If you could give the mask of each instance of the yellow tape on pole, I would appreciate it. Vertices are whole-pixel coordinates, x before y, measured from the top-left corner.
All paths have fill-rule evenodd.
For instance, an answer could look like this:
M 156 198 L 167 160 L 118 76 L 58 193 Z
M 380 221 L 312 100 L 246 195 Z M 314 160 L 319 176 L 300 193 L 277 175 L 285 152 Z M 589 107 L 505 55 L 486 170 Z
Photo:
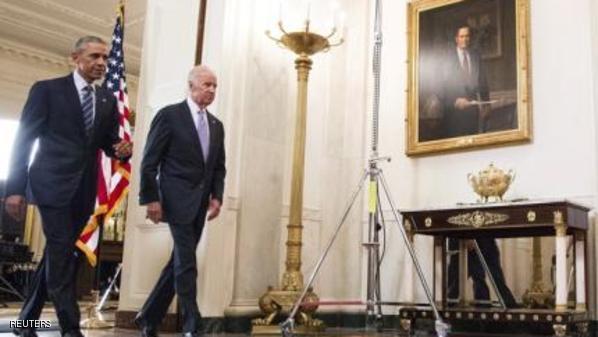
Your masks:
M 377 189 L 377 183 L 374 181 L 370 181 L 369 188 L 369 213 L 375 213 L 377 208 L 377 201 L 378 203 L 377 196 L 378 198 Z

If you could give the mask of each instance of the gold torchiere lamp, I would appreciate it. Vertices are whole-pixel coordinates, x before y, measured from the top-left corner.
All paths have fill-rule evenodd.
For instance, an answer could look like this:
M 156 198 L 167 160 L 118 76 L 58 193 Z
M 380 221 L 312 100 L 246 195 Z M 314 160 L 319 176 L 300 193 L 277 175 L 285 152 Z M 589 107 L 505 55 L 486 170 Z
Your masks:
M 293 159 L 291 183 L 290 218 L 287 227 L 288 235 L 286 245 L 286 269 L 282 277 L 281 287 L 277 289 L 270 286 L 265 294 L 260 297 L 259 305 L 264 317 L 253 320 L 252 334 L 280 334 L 280 328 L 272 323 L 279 314 L 288 314 L 296 301 L 299 297 L 304 286 L 303 275 L 301 271 L 302 223 L 304 172 L 307 105 L 307 98 L 308 78 L 312 63 L 310 56 L 320 52 L 327 52 L 330 48 L 342 44 L 344 40 L 342 36 L 338 36 L 338 42 L 332 43 L 331 40 L 340 29 L 342 35 L 342 22 L 339 30 L 336 23 L 328 35 L 321 35 L 310 31 L 309 5 L 308 5 L 307 16 L 302 30 L 289 32 L 284 27 L 281 14 L 277 23 L 282 36 L 275 38 L 270 31 L 266 31 L 266 35 L 282 47 L 294 52 L 297 56 L 295 60 L 295 66 L 298 76 L 298 87 L 295 130 L 293 146 Z M 299 313 L 297 332 L 311 333 L 321 331 L 325 328 L 323 322 L 312 317 L 317 308 L 317 304 L 309 306 L 302 306 Z M 303 302 L 319 302 L 317 295 L 310 288 Z
M 530 288 L 523 294 L 523 302 L 526 307 L 531 308 L 553 308 L 555 299 L 551 291 L 550 292 L 544 283 L 542 273 L 542 243 L 540 237 L 533 237 L 532 242 L 532 261 L 533 265 L 532 274 L 532 282 Z M 532 221 L 532 214 L 528 213 L 528 221 Z M 535 221 L 535 213 L 533 213 L 533 218 Z

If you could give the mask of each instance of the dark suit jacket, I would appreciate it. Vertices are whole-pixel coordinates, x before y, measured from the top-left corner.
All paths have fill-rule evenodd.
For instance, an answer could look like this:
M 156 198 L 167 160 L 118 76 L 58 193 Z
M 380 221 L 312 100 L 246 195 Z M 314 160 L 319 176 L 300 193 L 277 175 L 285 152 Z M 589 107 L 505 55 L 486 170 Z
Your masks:
M 109 156 L 114 156 L 112 145 L 120 141 L 118 134 L 118 112 L 115 98 L 111 93 L 99 87 L 96 88 L 96 107 L 93 130 L 88 137 L 85 133 L 82 110 L 78 92 L 74 83 L 73 74 L 64 77 L 36 82 L 32 87 L 22 113 L 18 132 L 14 144 L 6 190 L 6 195 L 25 195 L 27 184 L 29 184 L 36 204 L 55 207 L 68 205 L 77 189 L 81 183 L 91 184 L 83 204 L 86 209 L 92 210 L 96 191 L 97 163 L 96 158 L 98 149 L 102 149 Z M 37 153 L 33 163 L 28 165 L 33 142 L 39 140 Z
M 445 123 L 447 131 L 446 137 L 460 136 L 478 133 L 479 119 L 479 108 L 476 106 L 468 108 L 463 111 L 457 111 L 454 107 L 455 100 L 461 97 L 470 100 L 489 100 L 489 92 L 485 70 L 482 63 L 480 54 L 474 50 L 469 49 L 470 70 L 470 74 L 466 74 L 461 65 L 456 49 L 454 48 L 448 52 L 443 65 L 442 75 L 443 81 L 443 92 L 442 96 L 444 101 Z
M 197 131 L 187 103 L 183 102 L 165 107 L 158 112 L 152 122 L 145 147 L 141 168 L 140 204 L 146 204 L 157 201 L 161 201 L 166 220 L 171 223 L 191 223 L 201 209 L 205 210 L 206 205 L 209 196 L 222 201 L 226 171 L 225 166 L 224 131 L 222 123 L 209 112 L 207 116 L 210 138 L 209 157 L 204 161 Z

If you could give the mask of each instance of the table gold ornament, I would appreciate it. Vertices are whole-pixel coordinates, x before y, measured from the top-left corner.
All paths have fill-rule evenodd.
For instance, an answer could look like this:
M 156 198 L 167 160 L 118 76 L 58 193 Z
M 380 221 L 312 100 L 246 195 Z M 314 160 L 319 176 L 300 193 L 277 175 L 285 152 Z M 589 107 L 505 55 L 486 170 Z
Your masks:
M 470 173 L 466 176 L 473 189 L 480 197 L 480 202 L 497 201 L 503 201 L 503 196 L 515 178 L 515 174 L 512 169 L 506 172 L 499 168 L 495 167 L 493 163 L 490 163 L 488 167 L 478 172 L 477 175 Z

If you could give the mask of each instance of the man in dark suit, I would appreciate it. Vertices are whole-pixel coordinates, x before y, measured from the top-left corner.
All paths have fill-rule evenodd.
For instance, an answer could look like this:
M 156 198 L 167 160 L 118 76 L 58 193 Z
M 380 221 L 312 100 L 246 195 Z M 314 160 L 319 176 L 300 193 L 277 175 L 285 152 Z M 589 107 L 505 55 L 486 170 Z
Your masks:
M 196 257 L 196 248 L 200 239 L 206 216 L 209 221 L 219 215 L 222 200 L 225 174 L 224 128 L 221 122 L 207 111 L 207 107 L 214 101 L 217 84 L 217 78 L 207 66 L 196 66 L 191 71 L 188 78 L 189 96 L 185 101 L 162 108 L 153 119 L 147 139 L 141 166 L 140 204 L 147 205 L 147 216 L 155 223 L 167 220 L 174 242 L 174 247 L 170 260 L 164 268 L 156 285 L 136 318 L 136 322 L 142 329 L 142 336 L 149 337 L 156 336 L 156 330 L 164 316 L 176 292 L 178 296 L 183 322 L 183 337 L 194 337 L 201 334 L 201 318 L 196 301 L 196 280 L 197 276 Z
M 483 103 L 489 100 L 489 91 L 484 67 L 479 53 L 470 47 L 471 35 L 471 29 L 467 26 L 461 26 L 456 30 L 455 39 L 456 48 L 450 50 L 443 63 L 442 69 L 444 110 L 445 114 L 445 137 L 455 137 L 478 134 L 484 132 L 484 122 L 489 111 L 489 105 Z
M 76 299 L 75 279 L 76 269 L 75 243 L 93 210 L 96 192 L 97 162 L 97 153 L 100 148 L 109 156 L 126 160 L 131 155 L 131 144 L 120 139 L 118 135 L 118 112 L 115 97 L 109 92 L 93 84 L 105 74 L 109 47 L 99 37 L 87 36 L 77 40 L 72 56 L 77 70 L 64 77 L 36 82 L 32 87 L 22 113 L 19 127 L 13 148 L 9 175 L 6 187 L 6 211 L 15 218 L 22 219 L 24 215 L 26 187 L 30 188 L 41 215 L 46 244 L 43 257 L 35 273 L 33 288 L 23 306 L 19 320 L 37 320 L 48 296 L 53 302 L 60 325 L 62 336 L 75 337 L 83 336 L 79 329 L 80 313 Z M 14 332 L 26 337 L 37 336 L 33 327 Z M 38 148 L 34 161 L 30 164 L 33 143 L 38 140 Z

